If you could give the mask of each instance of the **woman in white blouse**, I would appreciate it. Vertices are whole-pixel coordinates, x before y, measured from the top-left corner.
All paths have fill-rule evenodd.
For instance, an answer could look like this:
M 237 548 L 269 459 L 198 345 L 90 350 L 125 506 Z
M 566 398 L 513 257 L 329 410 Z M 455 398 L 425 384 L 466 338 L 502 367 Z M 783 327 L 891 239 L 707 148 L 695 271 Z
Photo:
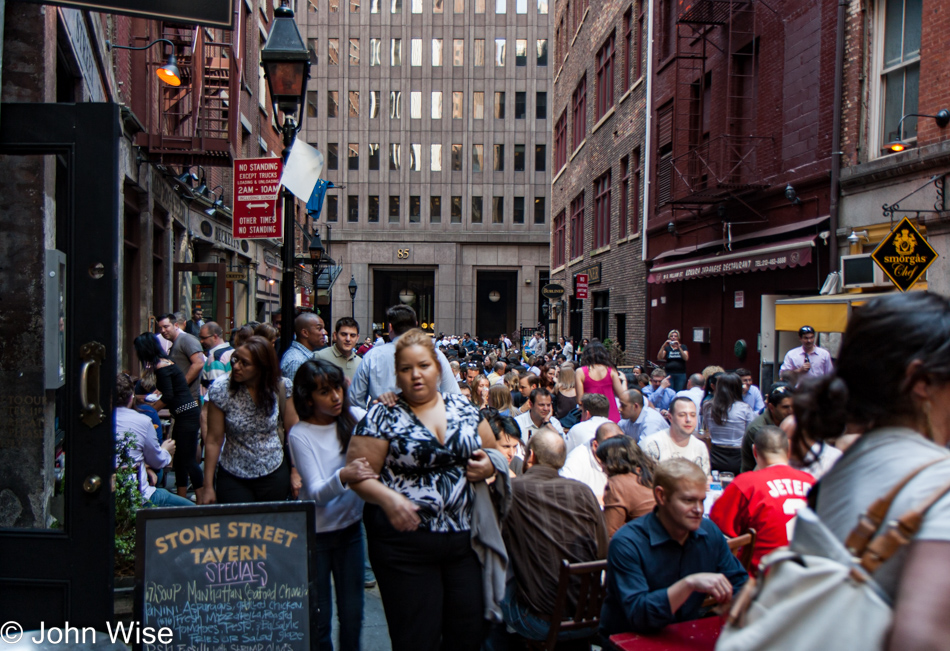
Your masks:
M 289 447 L 302 481 L 299 498 L 316 502 L 316 557 L 315 580 L 318 602 L 318 650 L 332 651 L 331 628 L 332 620 L 331 573 L 336 592 L 340 630 L 339 642 L 342 651 L 359 651 L 363 606 L 363 572 L 364 562 L 361 526 L 363 500 L 348 488 L 350 483 L 378 477 L 363 457 L 346 463 L 346 454 L 352 432 L 366 411 L 349 404 L 345 377 L 339 368 L 323 360 L 304 362 L 295 375 L 293 391 L 293 403 L 300 420 L 289 432 Z

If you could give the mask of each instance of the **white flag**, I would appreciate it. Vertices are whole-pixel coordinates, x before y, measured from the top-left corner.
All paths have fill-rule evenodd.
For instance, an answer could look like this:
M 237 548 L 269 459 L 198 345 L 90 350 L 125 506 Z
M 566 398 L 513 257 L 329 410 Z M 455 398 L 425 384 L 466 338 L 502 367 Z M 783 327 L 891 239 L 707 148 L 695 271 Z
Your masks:
M 324 167 L 324 158 L 322 153 L 302 140 L 297 139 L 292 146 L 288 159 L 284 167 L 281 179 L 281 184 L 302 201 L 308 201 Z

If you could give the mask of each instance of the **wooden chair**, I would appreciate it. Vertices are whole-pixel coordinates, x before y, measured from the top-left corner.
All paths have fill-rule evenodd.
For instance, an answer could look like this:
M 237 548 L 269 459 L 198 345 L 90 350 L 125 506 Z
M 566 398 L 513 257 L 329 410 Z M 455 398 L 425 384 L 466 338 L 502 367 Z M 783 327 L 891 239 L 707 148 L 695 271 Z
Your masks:
M 746 571 L 750 571 L 752 558 L 757 535 L 756 529 L 749 528 L 744 534 L 737 537 L 726 539 L 730 549 L 735 555 L 737 550 L 741 548 L 741 553 L 736 556 Z
M 558 634 L 569 631 L 590 630 L 590 636 L 587 640 L 587 648 L 590 649 L 590 637 L 596 635 L 599 624 L 600 613 L 605 595 L 604 573 L 607 566 L 607 560 L 570 564 L 567 560 L 563 560 L 560 570 L 557 594 L 553 612 L 550 618 L 551 625 L 547 639 L 543 641 L 525 640 L 529 649 L 553 651 L 558 643 Z M 565 610 L 567 606 L 569 588 L 574 577 L 578 577 L 579 583 L 576 605 L 573 615 L 566 615 Z
M 737 557 L 744 569 L 748 572 L 751 568 L 751 564 L 757 533 L 755 529 L 750 528 L 743 534 L 734 538 L 727 538 L 727 542 L 730 550 L 735 554 L 737 550 L 741 550 L 741 554 L 737 554 Z M 709 608 L 717 604 L 716 599 L 709 595 L 704 601 L 702 605 L 705 608 Z

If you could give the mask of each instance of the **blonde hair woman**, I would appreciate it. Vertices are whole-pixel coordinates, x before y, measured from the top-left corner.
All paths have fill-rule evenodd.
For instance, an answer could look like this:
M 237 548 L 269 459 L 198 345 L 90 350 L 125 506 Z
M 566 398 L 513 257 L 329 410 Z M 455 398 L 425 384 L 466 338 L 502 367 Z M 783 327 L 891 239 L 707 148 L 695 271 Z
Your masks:
M 488 406 L 488 399 L 490 384 L 487 377 L 483 375 L 478 375 L 471 383 L 472 402 L 480 409 Z
M 497 410 L 501 416 L 510 416 L 512 405 L 511 395 L 509 390 L 504 384 L 497 384 L 490 388 L 488 396 L 488 402 L 487 406 Z
M 572 364 L 566 363 L 560 367 L 555 389 L 555 398 L 554 402 L 555 416 L 559 421 L 568 415 L 577 405 L 577 401 L 575 385 L 575 372 Z

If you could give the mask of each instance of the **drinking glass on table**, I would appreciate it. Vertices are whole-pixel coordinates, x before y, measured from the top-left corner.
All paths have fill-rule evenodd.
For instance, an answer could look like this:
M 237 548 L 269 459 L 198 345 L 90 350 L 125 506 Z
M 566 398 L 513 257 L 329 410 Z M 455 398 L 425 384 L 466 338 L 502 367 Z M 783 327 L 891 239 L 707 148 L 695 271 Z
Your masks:
M 720 472 L 719 477 L 723 490 L 733 481 L 735 477 L 734 473 L 730 472 Z

